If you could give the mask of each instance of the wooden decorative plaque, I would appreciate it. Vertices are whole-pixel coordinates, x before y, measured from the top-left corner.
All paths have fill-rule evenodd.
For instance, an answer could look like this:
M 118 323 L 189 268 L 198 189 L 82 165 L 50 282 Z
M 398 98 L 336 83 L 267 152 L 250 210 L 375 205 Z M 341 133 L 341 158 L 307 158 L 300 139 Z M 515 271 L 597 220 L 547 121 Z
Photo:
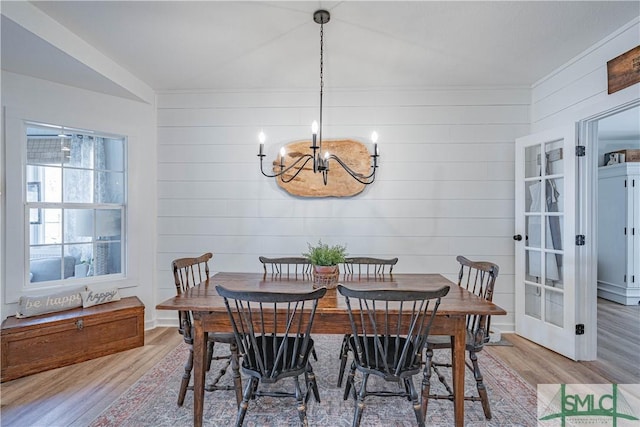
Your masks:
M 334 160 L 330 160 L 327 185 L 323 182 L 322 173 L 314 173 L 311 159 L 296 178 L 286 184 L 279 177 L 275 178 L 278 185 L 290 194 L 303 197 L 344 197 L 353 196 L 363 191 L 365 186 L 354 179 Z M 354 171 L 367 175 L 371 172 L 371 158 L 367 147 L 359 141 L 347 139 L 343 140 L 322 140 L 322 155 L 324 156 L 325 151 L 337 156 Z M 299 141 L 285 145 L 285 168 L 292 164 L 300 157 L 311 152 L 311 141 Z M 298 171 L 298 165 L 283 176 L 285 180 L 289 179 Z M 274 172 L 280 172 L 280 155 L 273 163 Z
M 638 46 L 607 62 L 608 89 L 608 93 L 611 94 L 634 84 L 640 82 L 640 46 Z

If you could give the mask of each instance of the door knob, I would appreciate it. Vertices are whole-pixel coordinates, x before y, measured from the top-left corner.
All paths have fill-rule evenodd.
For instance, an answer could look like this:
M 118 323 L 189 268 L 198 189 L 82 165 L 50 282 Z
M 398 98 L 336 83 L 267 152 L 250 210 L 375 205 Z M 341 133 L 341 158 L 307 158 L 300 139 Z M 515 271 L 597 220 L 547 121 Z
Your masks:
M 519 234 L 516 235 L 514 235 L 513 238 L 515 241 L 520 241 L 522 240 L 522 236 Z

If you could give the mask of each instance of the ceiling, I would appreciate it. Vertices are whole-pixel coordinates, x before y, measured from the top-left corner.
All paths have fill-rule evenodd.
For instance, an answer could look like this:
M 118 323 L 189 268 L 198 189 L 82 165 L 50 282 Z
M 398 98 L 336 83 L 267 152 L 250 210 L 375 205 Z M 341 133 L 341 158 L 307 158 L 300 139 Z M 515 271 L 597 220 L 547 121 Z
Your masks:
M 319 85 L 319 26 L 312 19 L 313 11 L 323 7 L 331 12 L 331 21 L 325 25 L 325 86 L 333 88 L 406 88 L 444 86 L 530 86 L 610 34 L 640 15 L 640 1 L 516 1 L 512 2 L 486 1 L 458 2 L 416 1 L 271 2 L 261 1 L 41 1 L 32 4 L 157 91 L 180 90 L 250 90 L 270 88 L 313 88 Z M 119 95 L 117 85 L 8 19 L 2 18 L 2 67 L 7 70 Z

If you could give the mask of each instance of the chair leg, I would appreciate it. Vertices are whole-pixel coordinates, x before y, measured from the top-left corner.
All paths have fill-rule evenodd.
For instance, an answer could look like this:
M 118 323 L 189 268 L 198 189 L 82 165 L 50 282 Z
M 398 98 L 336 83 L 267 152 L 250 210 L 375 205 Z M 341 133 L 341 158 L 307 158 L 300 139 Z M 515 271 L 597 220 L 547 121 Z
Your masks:
M 490 405 L 486 388 L 483 382 L 483 377 L 481 372 L 479 368 L 477 357 L 477 353 L 473 351 L 470 351 L 469 354 L 473 367 L 473 371 L 479 396 L 480 397 L 486 420 L 490 420 L 492 416 L 491 414 Z
M 355 387 L 354 383 L 356 366 L 354 361 L 352 363 L 349 374 L 346 381 L 345 389 L 343 397 L 343 400 L 347 400 L 349 396 L 350 392 L 353 388 L 354 398 L 355 396 Z
M 239 354 L 237 344 L 233 343 L 230 344 L 231 358 L 232 378 L 233 378 L 237 407 L 239 408 L 243 398 L 242 393 L 242 381 L 239 369 Z
M 418 397 L 418 394 L 415 388 L 415 386 L 411 377 L 405 379 L 405 386 L 408 390 L 410 399 L 412 403 L 418 426 L 421 427 L 425 427 L 425 418 L 422 413 L 421 403 Z
M 425 366 L 423 372 L 422 388 L 421 407 L 421 411 L 423 420 L 426 419 L 426 416 L 430 391 L 430 383 L 432 364 L 433 354 L 433 350 L 428 347 L 426 351 L 426 355 Z
M 308 427 L 308 422 L 306 412 L 306 407 L 305 400 L 302 393 L 298 377 L 294 376 L 293 378 L 295 387 L 295 397 L 296 397 L 298 413 L 300 418 L 301 426 Z
M 340 388 L 342 387 L 343 378 L 346 366 L 348 356 L 349 346 L 349 339 L 350 335 L 344 335 L 341 347 L 340 354 L 341 364 L 340 362 L 339 374 L 337 383 L 337 387 Z
M 254 377 L 250 377 L 243 394 L 243 399 L 238 410 L 236 421 L 236 427 L 242 427 L 247 410 L 248 404 L 250 398 L 253 393 L 253 390 L 257 387 L 258 379 Z
M 309 362 L 307 365 L 307 370 L 305 373 L 305 378 L 307 386 L 307 391 L 305 399 L 306 403 L 309 399 L 310 395 L 309 394 L 309 389 L 313 393 L 315 401 L 319 403 L 321 402 L 315 374 L 314 373 L 312 367 Z
M 207 345 L 207 362 L 206 371 L 209 372 L 211 367 L 214 351 L 214 346 L 215 342 L 210 340 L 208 340 Z
M 193 368 L 193 349 L 194 348 L 190 347 L 189 354 L 187 361 L 184 367 L 184 371 L 178 396 L 178 403 L 177 401 L 178 406 L 183 406 L 184 401 L 191 377 L 191 372 Z
M 361 420 L 364 408 L 364 400 L 366 396 L 366 387 L 369 374 L 363 372 L 363 378 L 359 393 L 358 394 L 352 427 L 359 427 Z

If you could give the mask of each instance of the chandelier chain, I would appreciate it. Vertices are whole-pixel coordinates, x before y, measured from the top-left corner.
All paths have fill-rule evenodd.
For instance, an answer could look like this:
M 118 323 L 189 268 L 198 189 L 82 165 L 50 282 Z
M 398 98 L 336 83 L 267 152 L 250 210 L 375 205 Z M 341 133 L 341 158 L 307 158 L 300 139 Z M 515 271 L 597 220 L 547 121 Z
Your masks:
M 324 84 L 323 79 L 323 71 L 324 37 L 324 23 L 325 22 L 321 21 L 320 26 L 320 101 L 319 124 L 319 132 L 318 136 L 320 149 L 318 153 L 318 157 L 322 156 L 321 155 L 322 145 L 322 121 L 323 99 L 323 88 Z
M 323 39 L 324 39 L 323 24 L 321 24 L 320 29 L 320 80 L 321 90 L 322 92 L 323 84 L 323 48 L 324 44 Z

